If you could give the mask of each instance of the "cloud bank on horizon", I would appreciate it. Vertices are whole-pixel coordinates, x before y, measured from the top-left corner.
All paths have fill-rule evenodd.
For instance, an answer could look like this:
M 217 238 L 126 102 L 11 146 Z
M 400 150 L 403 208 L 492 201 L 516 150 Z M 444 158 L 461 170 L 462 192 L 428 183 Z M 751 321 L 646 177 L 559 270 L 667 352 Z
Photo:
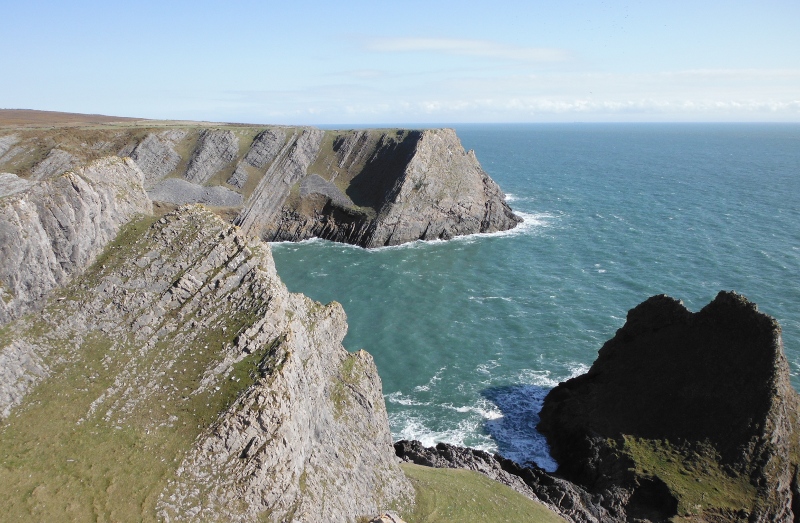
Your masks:
M 338 3 L 304 3 L 177 1 L 165 4 L 142 0 L 135 11 L 100 2 L 79 0 L 65 5 L 9 0 L 0 23 L 7 45 L 0 62 L 5 79 L 0 84 L 0 106 L 159 118 L 298 124 L 407 124 L 482 122 L 660 121 L 800 121 L 800 32 L 794 28 L 800 17 L 800 3 L 791 0 L 693 3 L 677 0 L 670 3 L 568 0 L 552 6 L 550 2 L 515 1 L 475 6 L 448 0 L 433 2 L 413 0 L 393 5 L 355 0 Z

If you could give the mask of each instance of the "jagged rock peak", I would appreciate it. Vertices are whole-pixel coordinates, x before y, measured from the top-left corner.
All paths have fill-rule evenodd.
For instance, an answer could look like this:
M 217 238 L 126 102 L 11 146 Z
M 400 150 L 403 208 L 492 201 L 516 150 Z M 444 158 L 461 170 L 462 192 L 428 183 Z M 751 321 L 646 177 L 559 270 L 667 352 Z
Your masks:
M 739 294 L 721 291 L 711 303 L 695 314 L 687 310 L 681 302 L 662 294 L 651 298 L 629 311 L 625 325 L 604 345 L 589 372 L 557 386 L 545 399 L 538 429 L 547 436 L 553 457 L 559 462 L 558 473 L 604 497 L 605 506 L 617 519 L 634 518 L 657 521 L 675 516 L 732 521 L 791 521 L 796 519 L 798 435 L 797 428 L 798 396 L 791 386 L 778 323 Z M 688 475 L 697 481 L 687 483 L 681 479 Z

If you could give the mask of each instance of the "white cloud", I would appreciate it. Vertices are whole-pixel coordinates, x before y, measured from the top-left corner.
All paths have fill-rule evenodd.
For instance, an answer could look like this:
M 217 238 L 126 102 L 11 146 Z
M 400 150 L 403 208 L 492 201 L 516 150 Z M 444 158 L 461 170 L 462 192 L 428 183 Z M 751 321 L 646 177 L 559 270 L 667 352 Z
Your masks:
M 487 40 L 435 38 L 375 38 L 367 40 L 364 45 L 368 51 L 389 53 L 416 52 L 434 53 L 529 62 L 559 62 L 569 60 L 570 54 L 566 50 L 553 48 L 539 48 L 515 46 Z

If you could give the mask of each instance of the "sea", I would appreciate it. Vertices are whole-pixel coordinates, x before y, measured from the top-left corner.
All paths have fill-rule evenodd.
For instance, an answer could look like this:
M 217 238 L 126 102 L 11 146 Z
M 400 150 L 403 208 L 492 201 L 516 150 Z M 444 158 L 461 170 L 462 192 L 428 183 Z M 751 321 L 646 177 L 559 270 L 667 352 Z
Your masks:
M 349 330 L 343 344 L 351 351 L 364 348 L 373 355 L 381 377 L 393 438 L 421 440 L 426 445 L 444 442 L 497 452 L 522 464 L 535 463 L 550 471 L 556 467 L 543 437 L 535 429 L 544 395 L 559 382 L 588 371 L 602 345 L 624 324 L 627 311 L 652 295 L 664 293 L 683 301 L 690 310 L 698 311 L 721 290 L 736 290 L 780 322 L 794 387 L 800 389 L 800 124 L 585 124 L 453 125 L 465 148 L 474 150 L 484 169 L 505 191 L 509 205 L 525 222 L 511 231 L 369 250 L 320 240 L 272 244 L 276 265 L 289 290 L 303 293 L 321 302 L 339 301 L 348 315 Z

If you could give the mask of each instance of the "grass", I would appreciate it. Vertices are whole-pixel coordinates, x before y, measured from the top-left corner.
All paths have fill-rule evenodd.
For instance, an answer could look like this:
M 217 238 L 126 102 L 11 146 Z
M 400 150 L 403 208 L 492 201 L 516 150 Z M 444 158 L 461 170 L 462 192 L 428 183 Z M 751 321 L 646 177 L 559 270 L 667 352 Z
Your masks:
M 697 516 L 705 513 L 728 514 L 751 510 L 757 498 L 757 491 L 746 475 L 730 473 L 721 466 L 718 454 L 710 445 L 696 445 L 692 447 L 676 447 L 667 441 L 642 439 L 626 436 L 621 450 L 634 461 L 636 473 L 643 477 L 657 477 L 663 481 L 678 501 L 678 518 Z
M 412 512 L 401 515 L 409 523 L 502 523 L 509 522 L 520 523 L 525 522 L 538 523 L 563 522 L 565 521 L 543 505 L 529 499 L 506 486 L 492 480 L 477 472 L 459 469 L 439 469 L 404 463 L 401 467 L 414 486 L 416 493 L 416 504 Z
M 229 374 L 211 387 L 199 388 L 207 369 L 215 367 L 224 356 L 223 346 L 233 342 L 238 333 L 262 315 L 264 304 L 254 299 L 222 316 L 224 324 L 216 322 L 204 329 L 188 327 L 195 316 L 185 317 L 177 331 L 168 334 L 147 352 L 128 334 L 110 336 L 97 329 L 77 338 L 70 329 L 59 332 L 50 327 L 63 324 L 81 302 L 80 296 L 108 276 L 132 267 L 131 260 L 153 248 L 147 240 L 154 217 L 145 217 L 128 224 L 85 274 L 57 293 L 40 315 L 31 315 L 0 330 L 0 341 L 4 344 L 19 336 L 50 346 L 48 361 L 54 362 L 50 377 L 31 389 L 23 404 L 0 424 L 0 495 L 4 499 L 1 521 L 157 521 L 157 500 L 197 437 L 215 421 L 259 375 L 259 367 L 265 351 L 252 354 L 234 366 Z M 125 402 L 142 394 L 141 399 L 128 409 Z M 190 329 L 194 338 L 177 338 L 181 331 L 185 337 Z M 118 379 L 124 386 L 113 388 Z M 179 339 L 191 339 L 189 346 Z M 185 234 L 194 234 L 189 226 Z

